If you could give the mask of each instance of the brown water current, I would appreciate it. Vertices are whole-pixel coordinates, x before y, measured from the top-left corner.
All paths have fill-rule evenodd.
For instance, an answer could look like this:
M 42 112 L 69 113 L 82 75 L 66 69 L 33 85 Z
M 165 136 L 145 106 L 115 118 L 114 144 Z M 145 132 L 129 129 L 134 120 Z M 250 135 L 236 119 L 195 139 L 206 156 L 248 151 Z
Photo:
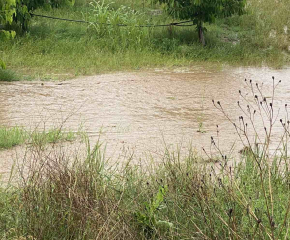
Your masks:
M 191 144 L 200 155 L 204 146 L 209 153 L 212 149 L 210 137 L 214 136 L 218 145 L 225 154 L 229 154 L 229 150 L 234 146 L 237 152 L 242 146 L 233 126 L 212 104 L 212 99 L 219 100 L 229 116 L 237 122 L 241 112 L 237 104 L 238 100 L 242 101 L 238 91 L 241 90 L 243 94 L 250 91 L 245 83 L 244 78 L 251 79 L 260 86 L 263 82 L 263 91 L 266 97 L 270 97 L 272 90 L 272 76 L 275 76 L 276 82 L 281 79 L 282 81 L 276 89 L 274 106 L 281 103 L 280 116 L 285 114 L 284 104 L 290 101 L 290 69 L 274 70 L 267 68 L 254 68 L 206 67 L 199 66 L 189 69 L 180 68 L 173 70 L 156 69 L 144 72 L 117 73 L 78 78 L 66 81 L 30 82 L 14 82 L 10 83 L 0 82 L 0 126 L 23 126 L 28 129 L 57 127 L 63 125 L 64 129 L 77 131 L 80 127 L 89 134 L 92 143 L 99 138 L 107 145 L 107 156 L 118 159 L 119 155 L 130 152 L 137 158 L 142 158 L 151 156 L 157 159 L 162 156 L 166 145 L 176 150 L 178 145 L 181 152 L 185 152 Z M 11 150 L 0 151 L 1 163 L 0 169 L 6 168 L 9 161 Z M 279 141 L 279 137 L 282 131 L 278 116 L 277 126 L 273 132 L 275 136 L 274 143 Z M 260 121 L 257 132 L 264 134 L 263 126 Z M 219 125 L 219 136 L 217 137 L 217 125 Z

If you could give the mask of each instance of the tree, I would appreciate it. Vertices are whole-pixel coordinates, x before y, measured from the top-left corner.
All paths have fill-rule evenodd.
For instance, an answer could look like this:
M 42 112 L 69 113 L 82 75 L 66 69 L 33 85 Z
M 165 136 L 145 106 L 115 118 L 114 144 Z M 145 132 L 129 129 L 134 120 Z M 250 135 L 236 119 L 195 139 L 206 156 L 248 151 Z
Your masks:
M 31 18 L 31 16 L 30 12 L 34 11 L 35 9 L 43 7 L 50 8 L 54 8 L 59 7 L 63 5 L 73 6 L 75 2 L 75 0 L 0 0 L 0 24 L 9 25 L 13 23 L 19 24 L 24 32 L 28 30 L 28 25 Z
M 16 0 L 0 0 L 0 24 L 3 25 L 7 24 L 11 24 L 13 20 L 13 16 L 16 12 Z M 8 31 L 1 29 L 0 30 L 0 41 L 2 41 L 4 39 L 14 38 L 16 34 L 15 31 Z M 6 67 L 6 66 L 3 60 L 1 58 L 0 61 L 0 69 L 5 69 Z
M 205 40 L 204 33 L 206 29 L 203 25 L 205 23 L 213 23 L 217 17 L 218 18 L 228 17 L 234 14 L 244 14 L 245 0 L 156 0 L 157 2 L 165 4 L 165 8 L 168 13 L 172 16 L 184 20 L 192 20 L 196 26 L 199 38 L 200 43 L 205 46 Z

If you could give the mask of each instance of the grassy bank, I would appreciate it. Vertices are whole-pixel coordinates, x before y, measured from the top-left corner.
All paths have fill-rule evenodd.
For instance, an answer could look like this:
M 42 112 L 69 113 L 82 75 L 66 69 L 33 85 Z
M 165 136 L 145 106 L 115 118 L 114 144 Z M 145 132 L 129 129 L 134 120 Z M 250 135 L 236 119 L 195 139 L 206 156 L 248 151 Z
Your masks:
M 70 78 L 75 76 L 123 70 L 135 70 L 145 68 L 179 66 L 190 66 L 198 62 L 224 63 L 234 65 L 268 65 L 274 67 L 280 67 L 289 63 L 289 35 L 286 27 L 290 27 L 287 18 L 289 11 L 287 7 L 288 0 L 284 0 L 277 3 L 269 0 L 257 1 L 248 0 L 247 15 L 228 18 L 207 26 L 208 30 L 206 35 L 207 46 L 203 48 L 198 42 L 195 27 L 175 27 L 171 30 L 167 27 L 151 29 L 132 27 L 139 24 L 147 24 L 166 23 L 177 20 L 172 19 L 165 14 L 155 15 L 154 10 L 161 8 L 146 1 L 123 1 L 112 4 L 106 9 L 106 2 L 102 8 L 95 3 L 93 7 L 87 1 L 76 1 L 76 5 L 72 8 L 67 8 L 48 10 L 38 10 L 36 13 L 73 19 L 84 19 L 88 21 L 111 22 L 124 22 L 130 26 L 126 28 L 106 27 L 100 25 L 90 26 L 79 23 L 71 23 L 35 17 L 32 20 L 29 32 L 23 36 L 18 35 L 16 39 L 4 42 L 0 47 L 1 57 L 7 64 L 8 68 L 14 70 L 28 78 L 55 79 Z M 92 9 L 98 10 L 93 14 Z M 274 14 L 271 9 L 276 9 Z
M 177 154 L 167 152 L 164 156 L 162 163 L 154 164 L 154 170 L 150 171 L 128 164 L 124 168 L 115 169 L 107 165 L 98 143 L 93 150 L 88 151 L 87 158 L 82 161 L 68 159 L 62 155 L 56 156 L 48 162 L 43 154 L 36 151 L 26 181 L 21 182 L 19 186 L 0 190 L 0 233 L 1 239 L 285 239 L 289 238 L 290 217 L 289 180 L 289 158 L 279 157 L 270 165 L 262 160 L 259 167 L 253 155 L 249 153 L 239 163 L 226 165 L 226 160 L 220 160 L 218 164 L 208 165 L 202 164 L 199 158 L 190 152 L 186 159 L 179 159 Z

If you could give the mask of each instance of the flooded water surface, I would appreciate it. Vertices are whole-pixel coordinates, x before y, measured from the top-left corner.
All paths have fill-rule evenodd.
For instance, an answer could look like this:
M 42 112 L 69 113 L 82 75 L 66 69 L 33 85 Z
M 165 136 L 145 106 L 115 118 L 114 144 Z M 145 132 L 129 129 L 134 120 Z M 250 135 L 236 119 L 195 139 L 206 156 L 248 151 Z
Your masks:
M 155 157 L 162 156 L 165 145 L 183 150 L 188 149 L 190 143 L 201 155 L 203 146 L 210 152 L 212 135 L 220 146 L 226 153 L 234 145 L 240 147 L 239 139 L 232 124 L 213 106 L 212 99 L 220 102 L 230 118 L 237 121 L 241 113 L 236 101 L 242 101 L 239 91 L 243 94 L 250 91 L 245 82 L 245 78 L 250 79 L 262 86 L 265 95 L 268 99 L 272 93 L 272 76 L 275 76 L 276 82 L 282 80 L 275 92 L 275 104 L 290 103 L 290 69 L 274 70 L 266 68 L 229 68 L 203 67 L 199 66 L 191 69 L 161 70 L 152 70 L 144 72 L 117 73 L 78 78 L 73 80 L 44 82 L 26 82 L 0 83 L 0 126 L 23 126 L 28 129 L 57 127 L 61 125 L 68 130 L 78 131 L 80 128 L 88 133 L 93 143 L 99 136 L 102 142 L 106 143 L 108 155 L 113 157 L 121 154 L 125 151 L 134 153 L 137 158 L 150 155 Z M 1 159 L 7 157 L 7 151 L 0 151 Z M 281 132 L 278 125 L 276 131 L 277 139 Z M 282 107 L 279 114 L 284 114 L 286 110 Z M 217 135 L 217 124 L 219 131 Z M 259 128 L 263 129 L 261 124 Z M 247 97 L 251 97 L 250 93 Z

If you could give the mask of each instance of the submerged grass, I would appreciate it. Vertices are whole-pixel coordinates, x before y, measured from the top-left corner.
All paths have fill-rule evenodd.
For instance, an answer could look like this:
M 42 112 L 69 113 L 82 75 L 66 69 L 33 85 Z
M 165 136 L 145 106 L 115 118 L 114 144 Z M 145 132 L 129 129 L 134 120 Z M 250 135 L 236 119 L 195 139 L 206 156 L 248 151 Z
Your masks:
M 0 127 L 0 149 L 8 149 L 18 145 L 21 145 L 25 143 L 28 143 L 33 145 L 42 146 L 49 143 L 56 143 L 62 141 L 71 141 L 75 139 L 76 138 L 76 134 L 74 132 L 70 131 L 64 131 L 60 128 L 54 128 L 47 130 L 28 132 L 24 128 L 18 127 L 10 127 L 12 128 L 4 127 Z
M 72 141 L 76 138 L 76 134 L 74 132 L 70 131 L 66 132 L 64 131 L 60 128 L 54 128 L 52 129 L 40 131 L 33 131 L 30 135 L 30 141 L 32 144 L 39 145 L 39 146 L 44 145 L 48 143 L 56 143 L 60 141 Z
M 27 135 L 25 131 L 22 128 L 18 127 L 7 128 L 5 127 L 1 127 L 0 130 L 0 149 L 7 149 L 24 143 L 27 137 Z
M 235 16 L 218 21 L 214 24 L 206 26 L 208 30 L 206 37 L 208 45 L 204 48 L 200 46 L 194 26 L 181 28 L 175 27 L 171 29 L 167 28 L 142 29 L 133 27 L 132 25 L 152 23 L 166 23 L 179 20 L 172 19 L 165 14 L 155 15 L 154 9 L 161 7 L 153 5 L 148 1 L 128 1 L 123 0 L 113 4 L 109 1 L 101 2 L 90 5 L 88 1 L 77 1 L 75 7 L 49 10 L 38 10 L 37 13 L 73 19 L 84 19 L 90 21 L 97 21 L 105 23 L 125 23 L 130 25 L 126 28 L 108 27 L 101 25 L 91 25 L 72 23 L 34 17 L 28 33 L 11 41 L 7 41 L 0 46 L 1 58 L 6 62 L 8 67 L 23 74 L 31 75 L 35 78 L 51 77 L 68 78 L 80 75 L 94 74 L 104 72 L 122 70 L 169 66 L 189 66 L 197 62 L 227 63 L 234 65 L 268 65 L 274 67 L 280 67 L 289 63 L 289 33 L 285 29 L 290 27 L 287 21 L 288 11 L 286 6 L 288 0 L 281 1 L 279 9 L 275 1 L 249 1 L 248 8 L 248 14 L 243 16 Z M 276 9 L 275 14 L 270 14 L 269 9 Z

